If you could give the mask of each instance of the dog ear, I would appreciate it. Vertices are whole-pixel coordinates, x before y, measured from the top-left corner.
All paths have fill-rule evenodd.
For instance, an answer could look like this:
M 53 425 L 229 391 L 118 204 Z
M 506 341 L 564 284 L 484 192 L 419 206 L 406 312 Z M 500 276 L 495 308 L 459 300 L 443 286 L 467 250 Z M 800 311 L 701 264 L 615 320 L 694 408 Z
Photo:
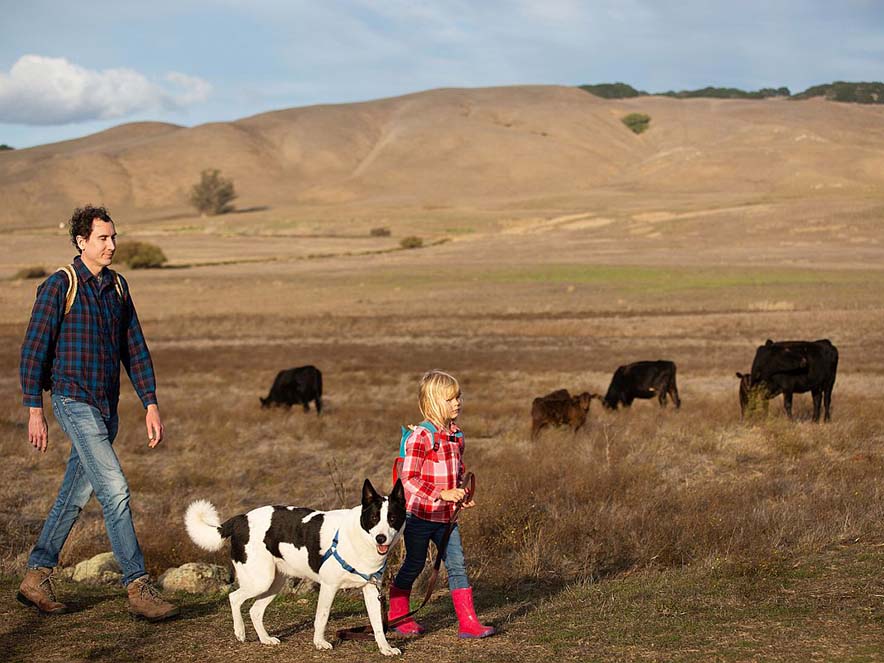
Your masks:
M 405 502 L 404 486 L 403 485 L 401 479 L 397 478 L 396 484 L 394 486 L 389 496 L 390 501 L 400 502 L 404 504 Z
M 374 501 L 381 499 L 380 495 L 376 492 L 369 479 L 366 478 L 363 486 L 362 493 L 362 502 L 364 506 Z

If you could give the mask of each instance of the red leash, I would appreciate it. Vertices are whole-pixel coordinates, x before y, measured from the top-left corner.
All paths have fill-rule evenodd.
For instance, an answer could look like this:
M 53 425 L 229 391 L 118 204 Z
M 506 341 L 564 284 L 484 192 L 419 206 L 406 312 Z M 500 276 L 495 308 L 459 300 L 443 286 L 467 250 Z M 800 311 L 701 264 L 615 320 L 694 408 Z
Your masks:
M 413 610 L 387 623 L 387 613 L 381 596 L 381 605 L 385 632 L 410 618 L 419 611 L 429 602 L 436 585 L 443 555 L 447 548 L 448 542 L 464 503 L 471 502 L 475 494 L 476 481 L 473 472 L 467 472 L 464 476 L 461 487 L 465 492 L 464 496 L 456 505 L 437 552 L 433 570 L 429 580 L 425 596 L 421 604 Z M 335 633 L 340 640 L 362 640 L 373 639 L 373 632 L 370 624 L 346 629 L 340 629 Z

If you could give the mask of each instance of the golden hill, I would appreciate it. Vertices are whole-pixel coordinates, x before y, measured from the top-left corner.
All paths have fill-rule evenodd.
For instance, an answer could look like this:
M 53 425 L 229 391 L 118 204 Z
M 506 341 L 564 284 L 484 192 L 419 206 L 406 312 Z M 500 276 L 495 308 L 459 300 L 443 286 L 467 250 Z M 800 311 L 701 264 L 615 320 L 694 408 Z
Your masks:
M 0 154 L 0 224 L 7 227 L 25 222 L 53 225 L 67 217 L 73 207 L 89 202 L 142 218 L 192 213 L 187 202 L 188 192 L 203 168 L 217 168 L 236 183 L 239 207 L 356 203 L 367 206 L 469 206 L 477 203 L 580 199 L 602 190 L 628 195 L 665 194 L 798 198 L 827 192 L 880 196 L 884 182 L 884 108 L 822 101 L 677 99 L 654 97 L 607 101 L 577 89 L 550 85 L 478 89 L 443 89 L 363 103 L 305 107 L 272 112 L 228 123 L 214 123 L 188 128 L 158 123 L 129 124 L 79 139 Z M 651 130 L 636 136 L 619 121 L 628 112 L 643 112 L 652 116 Z

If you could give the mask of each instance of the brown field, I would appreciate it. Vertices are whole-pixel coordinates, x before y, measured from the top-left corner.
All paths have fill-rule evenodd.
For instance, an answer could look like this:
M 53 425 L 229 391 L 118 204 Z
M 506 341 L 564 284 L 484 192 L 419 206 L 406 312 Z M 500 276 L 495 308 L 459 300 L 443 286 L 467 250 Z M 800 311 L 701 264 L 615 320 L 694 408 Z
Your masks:
M 180 520 L 190 499 L 207 496 L 227 516 L 269 502 L 330 508 L 354 504 L 365 476 L 387 489 L 400 424 L 417 422 L 416 385 L 421 372 L 434 366 L 452 371 L 463 382 L 467 464 L 478 475 L 478 508 L 463 515 L 462 528 L 480 612 L 504 631 L 486 642 L 458 642 L 447 593 L 441 590 L 427 611 L 428 636 L 401 645 L 408 660 L 881 661 L 884 638 L 884 413 L 880 405 L 884 384 L 884 195 L 878 190 L 728 193 L 603 190 L 522 202 L 397 206 L 391 202 L 299 207 L 288 203 L 216 218 L 117 216 L 120 234 L 159 243 L 171 261 L 164 270 L 126 271 L 154 359 L 168 440 L 156 450 L 146 448 L 142 411 L 126 383 L 117 448 L 131 483 L 136 524 L 151 573 L 194 560 L 224 562 L 193 547 Z M 330 655 L 311 648 L 313 596 L 280 598 L 267 613 L 268 630 L 284 641 L 273 649 L 233 640 L 227 603 L 222 597 L 182 597 L 185 617 L 172 624 L 149 626 L 129 622 L 120 590 L 63 585 L 78 611 L 55 619 L 40 619 L 11 600 L 26 558 L 61 480 L 68 445 L 50 416 L 50 450 L 41 457 L 29 447 L 18 385 L 18 352 L 37 282 L 5 280 L 0 289 L 0 450 L 6 459 L 0 489 L 0 575 L 2 582 L 0 645 L 4 660 L 246 660 L 378 660 L 375 644 L 343 643 Z M 735 371 L 748 369 L 756 346 L 768 339 L 830 338 L 841 351 L 831 425 L 811 424 L 809 395 L 796 396 L 797 422 L 786 421 L 778 398 L 764 417 L 740 422 Z M 557 388 L 603 392 L 615 367 L 636 359 L 674 359 L 683 405 L 679 412 L 639 401 L 627 412 L 607 413 L 594 402 L 587 430 L 575 436 L 556 430 L 530 444 L 530 399 Z M 50 224 L 22 223 L 6 230 L 10 249 L 0 260 L 0 279 L 29 266 L 57 267 L 73 255 L 63 233 Z M 258 408 L 277 370 L 309 363 L 324 371 L 325 414 Z M 64 550 L 65 566 L 108 549 L 99 509 L 93 500 Z M 361 599 L 354 595 L 337 599 L 330 628 L 363 622 Z M 397 250 L 406 234 L 440 242 L 420 250 Z M 392 237 L 368 237 L 371 227 L 390 227 Z

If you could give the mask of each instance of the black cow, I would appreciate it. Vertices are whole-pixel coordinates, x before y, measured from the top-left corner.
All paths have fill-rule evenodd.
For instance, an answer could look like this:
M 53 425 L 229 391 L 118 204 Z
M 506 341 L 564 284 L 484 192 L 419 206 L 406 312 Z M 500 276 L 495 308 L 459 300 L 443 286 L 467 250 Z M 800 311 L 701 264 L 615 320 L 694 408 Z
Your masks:
M 290 408 L 293 404 L 302 404 L 305 411 L 309 411 L 309 401 L 314 400 L 318 416 L 322 409 L 322 375 L 318 368 L 310 365 L 280 371 L 277 375 L 271 388 L 268 397 L 260 399 L 262 407 L 268 407 L 275 404 L 284 405 Z
M 676 365 L 673 361 L 660 360 L 656 361 L 641 361 L 618 367 L 614 374 L 607 392 L 602 403 L 609 409 L 616 410 L 620 404 L 630 407 L 634 399 L 649 399 L 657 396 L 661 407 L 667 405 L 667 395 L 671 396 L 676 408 L 680 408 L 681 402 L 678 393 L 676 382 Z
M 792 410 L 793 393 L 811 392 L 813 400 L 813 422 L 819 422 L 821 405 L 824 399 L 825 421 L 830 421 L 831 396 L 837 373 L 838 349 L 827 339 L 812 341 L 789 341 L 775 342 L 768 339 L 764 345 L 757 348 L 750 374 L 737 373 L 740 383 L 740 393 L 741 416 L 745 414 L 751 395 L 755 393 L 766 401 L 783 393 L 784 408 L 789 418 L 793 419 Z
M 532 439 L 536 439 L 543 428 L 549 425 L 556 426 L 566 425 L 572 428 L 575 434 L 585 423 L 592 398 L 601 398 L 596 394 L 585 392 L 573 397 L 564 389 L 560 389 L 544 396 L 536 398 L 532 401 Z

